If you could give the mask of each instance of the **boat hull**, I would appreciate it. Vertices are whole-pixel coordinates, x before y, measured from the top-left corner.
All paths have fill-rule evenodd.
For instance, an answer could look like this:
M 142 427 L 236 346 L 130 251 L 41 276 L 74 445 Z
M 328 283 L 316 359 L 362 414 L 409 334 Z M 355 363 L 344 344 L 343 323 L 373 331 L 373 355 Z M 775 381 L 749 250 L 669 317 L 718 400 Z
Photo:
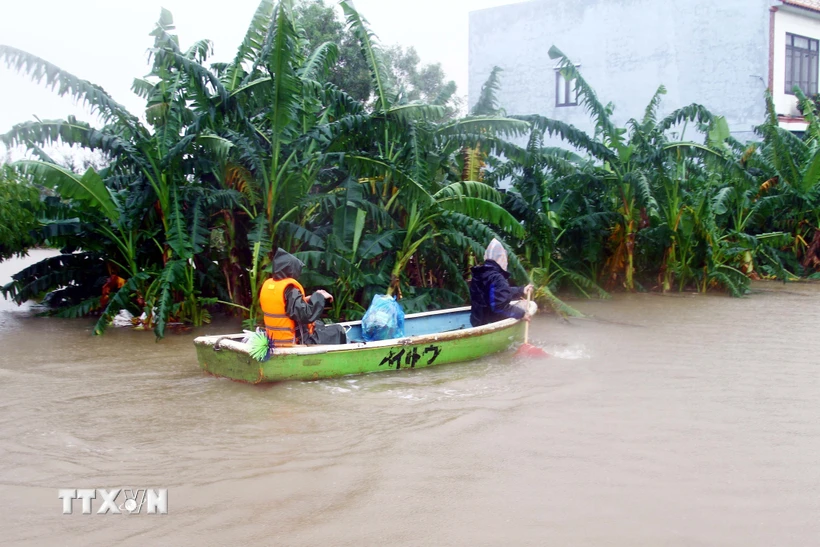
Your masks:
M 448 332 L 407 337 L 400 339 L 366 343 L 362 342 L 336 346 L 304 346 L 276 349 L 270 359 L 261 363 L 248 356 L 245 344 L 241 343 L 242 335 L 198 337 L 194 342 L 200 367 L 210 374 L 251 383 L 271 382 L 291 380 L 313 380 L 391 370 L 411 369 L 472 360 L 506 350 L 514 343 L 523 341 L 524 325 L 522 321 L 508 319 L 500 322 L 475 328 L 466 328 Z

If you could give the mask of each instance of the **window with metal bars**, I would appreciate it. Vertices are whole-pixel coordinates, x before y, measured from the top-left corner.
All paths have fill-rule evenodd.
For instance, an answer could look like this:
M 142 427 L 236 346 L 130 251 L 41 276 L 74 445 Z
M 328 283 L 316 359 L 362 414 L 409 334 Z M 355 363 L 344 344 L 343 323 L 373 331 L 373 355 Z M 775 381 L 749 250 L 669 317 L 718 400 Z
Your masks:
M 787 33 L 786 41 L 785 84 L 785 93 L 793 95 L 795 86 L 808 96 L 818 94 L 818 40 Z
M 577 91 L 575 88 L 575 81 L 566 79 L 562 74 L 560 70 L 556 70 L 556 106 L 560 107 L 577 106 L 578 102 L 577 100 L 578 96 Z

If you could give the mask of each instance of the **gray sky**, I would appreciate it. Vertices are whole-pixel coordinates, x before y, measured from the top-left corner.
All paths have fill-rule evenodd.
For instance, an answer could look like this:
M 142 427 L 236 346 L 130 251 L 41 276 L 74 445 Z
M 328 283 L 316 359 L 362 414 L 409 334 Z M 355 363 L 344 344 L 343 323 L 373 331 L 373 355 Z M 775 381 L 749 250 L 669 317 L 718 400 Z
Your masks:
M 0 5 L 0 43 L 22 49 L 39 56 L 82 78 L 99 85 L 135 114 L 142 115 L 143 102 L 130 91 L 132 79 L 148 72 L 146 51 L 153 41 L 149 35 L 163 6 L 173 13 L 182 48 L 198 39 L 211 38 L 215 49 L 212 61 L 230 60 L 244 35 L 259 0 L 231 0 L 224 2 L 185 0 L 1 0 Z M 356 7 L 368 20 L 383 45 L 398 44 L 415 47 L 424 63 L 440 62 L 448 77 L 457 81 L 459 96 L 467 95 L 468 15 L 470 11 L 512 3 L 517 0 L 355 0 Z M 59 98 L 56 93 L 17 74 L 2 63 L 0 69 L 0 132 L 7 132 L 13 124 L 39 117 L 43 119 L 62 118 L 69 114 L 93 123 L 92 118 L 68 98 Z

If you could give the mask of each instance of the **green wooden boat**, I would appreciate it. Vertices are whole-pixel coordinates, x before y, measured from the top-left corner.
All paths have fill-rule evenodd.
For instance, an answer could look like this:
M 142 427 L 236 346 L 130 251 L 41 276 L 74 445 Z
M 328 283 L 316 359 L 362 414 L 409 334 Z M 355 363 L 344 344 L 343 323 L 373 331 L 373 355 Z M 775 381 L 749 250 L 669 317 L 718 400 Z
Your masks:
M 361 334 L 361 321 L 340 323 L 347 330 L 348 344 L 339 345 L 299 346 L 275 349 L 271 358 L 264 362 L 259 362 L 250 357 L 243 341 L 245 334 L 197 337 L 194 342 L 200 367 L 210 374 L 235 380 L 254 383 L 294 380 L 313 380 L 388 370 L 411 369 L 472 360 L 508 349 L 512 344 L 523 340 L 524 324 L 523 320 L 509 319 L 478 327 L 470 327 L 470 307 L 461 307 L 447 310 L 410 314 L 405 317 L 405 338 L 373 342 L 363 342 Z

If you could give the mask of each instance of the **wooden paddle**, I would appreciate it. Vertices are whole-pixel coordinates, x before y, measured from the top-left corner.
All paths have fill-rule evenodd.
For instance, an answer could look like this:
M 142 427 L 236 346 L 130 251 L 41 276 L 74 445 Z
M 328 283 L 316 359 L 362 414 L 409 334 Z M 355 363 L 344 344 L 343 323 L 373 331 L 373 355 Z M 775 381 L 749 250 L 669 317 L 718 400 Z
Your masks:
M 525 337 L 524 342 L 518 349 L 515 354 L 517 356 L 522 356 L 534 358 L 545 358 L 549 357 L 549 353 L 538 347 L 528 343 L 528 338 L 530 321 L 525 320 Z M 531 293 L 528 293 L 527 299 L 528 307 L 529 309 L 530 297 Z

